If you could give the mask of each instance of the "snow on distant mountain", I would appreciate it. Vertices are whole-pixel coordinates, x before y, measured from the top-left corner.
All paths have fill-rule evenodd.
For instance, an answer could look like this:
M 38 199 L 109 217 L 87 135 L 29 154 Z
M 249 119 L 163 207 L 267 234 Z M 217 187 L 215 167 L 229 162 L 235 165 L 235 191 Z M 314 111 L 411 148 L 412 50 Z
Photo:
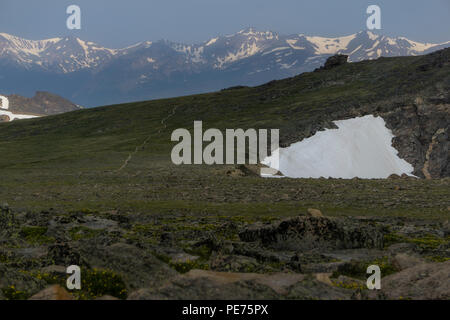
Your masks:
M 120 51 L 102 47 L 92 42 L 87 42 L 74 37 L 56 38 L 36 41 L 23 39 L 0 32 L 0 59 L 9 61 L 27 69 L 40 68 L 47 70 L 65 73 L 77 71 L 84 68 L 94 68 L 108 61 Z
M 185 56 L 186 60 L 191 63 L 209 64 L 212 68 L 221 69 L 237 61 L 257 55 L 263 56 L 274 53 L 281 59 L 286 56 L 296 51 L 303 51 L 317 55 L 330 55 L 341 53 L 350 55 L 349 61 L 358 61 L 377 58 L 381 56 L 398 56 L 423 54 L 436 49 L 448 46 L 450 42 L 438 44 L 421 43 L 409 40 L 403 37 L 394 38 L 377 35 L 371 32 L 362 32 L 344 37 L 330 38 L 300 35 L 288 36 L 281 36 L 270 31 L 260 32 L 250 28 L 231 35 L 214 38 L 200 45 L 193 45 L 165 42 L 168 47 Z M 154 43 L 146 41 L 123 49 L 109 49 L 92 42 L 84 41 L 78 38 L 70 37 L 41 40 L 27 40 L 0 32 L 0 60 L 9 59 L 26 68 L 30 68 L 38 66 L 50 70 L 55 70 L 65 73 L 73 72 L 86 68 L 96 68 L 109 62 L 115 57 L 132 53 L 149 47 Z M 151 62 L 155 62 L 157 57 L 150 57 Z M 282 66 L 287 64 L 278 64 Z
M 250 28 L 231 35 L 216 37 L 202 43 L 192 45 L 161 40 L 156 42 L 145 41 L 126 48 L 118 49 L 105 48 L 95 43 L 73 37 L 57 38 L 36 41 L 23 39 L 0 32 L 0 89 L 25 94 L 39 90 L 48 90 L 62 95 L 81 104 L 88 105 L 103 104 L 131 100 L 155 98 L 211 91 L 234 85 L 256 85 L 270 80 L 288 77 L 307 71 L 311 71 L 322 65 L 329 56 L 340 53 L 349 55 L 349 61 L 354 62 L 381 57 L 416 55 L 424 54 L 450 46 L 450 41 L 442 44 L 419 43 L 402 37 L 393 38 L 365 31 L 343 37 L 329 38 L 299 34 L 295 35 L 282 35 L 269 31 L 263 32 Z M 28 83 L 23 83 L 23 76 L 28 77 Z

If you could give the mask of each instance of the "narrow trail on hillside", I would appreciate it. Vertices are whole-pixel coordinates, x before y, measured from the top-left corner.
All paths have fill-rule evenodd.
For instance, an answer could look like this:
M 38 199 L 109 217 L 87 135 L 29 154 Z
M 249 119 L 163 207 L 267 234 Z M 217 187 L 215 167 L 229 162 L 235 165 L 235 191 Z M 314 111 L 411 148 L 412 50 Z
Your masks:
M 153 135 L 149 135 L 141 145 L 136 146 L 133 152 L 129 154 L 128 158 L 125 160 L 120 168 L 115 171 L 119 172 L 125 168 L 129 163 L 132 159 L 133 156 L 140 150 L 144 148 L 149 141 Z M 157 134 L 160 134 L 162 130 L 167 128 L 166 121 L 170 118 L 175 115 L 176 110 L 178 106 L 175 106 L 172 110 L 170 114 L 161 120 L 161 123 L 162 127 L 158 130 Z

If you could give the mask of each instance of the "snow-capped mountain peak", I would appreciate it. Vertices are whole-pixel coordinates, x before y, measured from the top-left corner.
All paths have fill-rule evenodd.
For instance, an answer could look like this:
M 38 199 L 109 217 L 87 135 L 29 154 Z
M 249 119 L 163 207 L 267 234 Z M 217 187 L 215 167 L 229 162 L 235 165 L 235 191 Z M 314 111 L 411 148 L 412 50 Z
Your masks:
M 73 37 L 56 38 L 44 40 L 27 40 L 0 32 L 0 88 L 20 93 L 20 88 L 37 87 L 66 96 L 75 101 L 77 97 L 82 97 L 77 102 L 87 105 L 95 104 L 84 96 L 90 93 L 102 96 L 94 103 L 99 104 L 119 101 L 126 96 L 132 100 L 211 91 L 238 84 L 247 85 L 257 85 L 271 80 L 289 77 L 313 70 L 323 65 L 328 57 L 335 54 L 347 54 L 350 62 L 379 58 L 383 56 L 388 57 L 424 54 L 450 46 L 450 42 L 438 44 L 416 42 L 403 37 L 391 37 L 369 31 L 362 31 L 354 34 L 337 37 L 314 36 L 301 34 L 282 35 L 269 31 L 259 31 L 253 28 L 249 28 L 230 35 L 217 36 L 199 44 L 180 43 L 163 40 L 154 42 L 144 41 L 122 49 L 110 49 L 90 41 Z M 106 100 L 114 95 L 121 95 L 115 100 Z M 24 83 L 24 75 L 28 76 L 28 82 Z M 139 95 L 132 94 L 139 91 Z
M 61 40 L 61 38 L 56 38 L 41 40 L 28 40 L 15 36 L 4 33 L 0 33 L 0 41 L 5 42 L 9 45 L 2 46 L 4 50 L 8 50 L 16 53 L 20 53 L 22 52 L 28 54 L 34 55 L 38 55 L 46 49 L 51 45 Z
M 19 65 L 27 69 L 43 68 L 50 71 L 56 71 L 66 73 L 77 71 L 86 68 L 94 68 L 109 60 L 118 53 L 118 50 L 106 48 L 92 42 L 87 41 L 74 37 L 55 38 L 43 40 L 30 40 L 24 39 L 4 33 L 0 33 L 0 59 L 5 58 L 9 59 L 13 63 Z
M 270 31 L 258 31 L 251 27 L 250 28 L 244 29 L 238 32 L 237 34 L 249 37 L 258 38 L 256 39 L 277 40 L 278 38 L 278 34 L 274 32 Z M 235 35 L 230 35 L 231 37 L 236 35 L 234 34 Z
M 349 55 L 349 61 L 357 61 L 385 56 L 417 55 L 448 46 L 450 42 L 438 44 L 416 42 L 403 37 L 394 38 L 380 35 L 369 31 L 364 31 L 350 35 L 339 37 L 332 37 L 310 36 L 300 34 L 292 36 L 283 36 L 271 31 L 259 31 L 254 28 L 248 28 L 231 35 L 215 37 L 200 45 L 193 45 L 164 41 L 165 46 L 177 53 L 185 56 L 185 63 L 208 65 L 215 69 L 224 69 L 239 61 L 258 56 L 272 56 L 279 66 L 301 65 L 304 61 L 294 60 L 288 57 L 297 54 L 308 55 L 309 61 L 314 58 L 318 61 L 323 61 L 321 57 L 340 53 Z M 155 43 L 148 41 L 144 41 L 123 49 L 110 49 L 92 42 L 73 37 L 55 38 L 43 40 L 28 40 L 0 32 L 0 60 L 5 59 L 12 63 L 28 69 L 40 68 L 50 71 L 62 73 L 70 73 L 85 69 L 95 69 L 106 64 L 115 59 L 122 56 L 148 50 Z M 147 57 L 153 61 L 162 60 L 157 56 Z
M 333 38 L 329 38 L 314 36 L 316 37 L 306 37 L 307 40 L 313 44 L 316 49 L 315 54 L 335 54 L 341 51 L 345 51 L 347 48 L 350 42 L 356 38 L 357 34 L 346 36 Z

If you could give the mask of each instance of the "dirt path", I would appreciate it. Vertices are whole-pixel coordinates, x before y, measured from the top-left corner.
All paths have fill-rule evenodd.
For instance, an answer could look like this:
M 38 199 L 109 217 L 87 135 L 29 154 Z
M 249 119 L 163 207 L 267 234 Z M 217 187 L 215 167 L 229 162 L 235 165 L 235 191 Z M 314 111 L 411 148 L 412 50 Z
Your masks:
M 139 150 L 144 148 L 151 138 L 150 134 L 141 145 L 136 146 L 133 152 L 129 154 L 129 155 L 120 168 L 115 171 L 119 172 L 125 168 L 129 163 L 132 159 L 132 158 Z M 160 134 L 162 130 L 167 128 L 166 121 L 174 115 L 176 111 L 177 107 L 177 106 L 172 109 L 172 110 L 170 114 L 161 120 L 162 127 L 158 130 L 157 134 Z

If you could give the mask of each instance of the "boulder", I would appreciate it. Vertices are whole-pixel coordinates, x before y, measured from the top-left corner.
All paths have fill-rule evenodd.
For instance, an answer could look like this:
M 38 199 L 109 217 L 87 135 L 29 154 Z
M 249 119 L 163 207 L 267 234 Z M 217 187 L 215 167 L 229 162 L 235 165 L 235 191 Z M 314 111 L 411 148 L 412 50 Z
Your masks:
M 240 240 L 247 242 L 253 242 L 257 241 L 266 247 L 276 247 L 280 249 L 299 250 L 306 250 L 320 247 L 334 249 L 383 248 L 383 240 L 384 232 L 382 228 L 371 224 L 362 224 L 349 219 L 336 219 L 299 216 L 301 217 L 287 219 L 280 222 L 268 225 L 257 224 L 251 225 L 239 233 Z
M 172 277 L 176 276 L 178 273 L 167 264 L 163 262 L 146 250 L 141 250 L 135 246 L 123 243 L 117 243 L 105 247 L 93 241 L 86 241 L 80 250 L 84 258 L 97 268 L 113 270 L 122 277 L 123 281 L 126 283 L 129 290 L 133 290 L 147 286 L 158 286 L 165 282 Z
M 58 244 L 50 245 L 48 249 L 47 257 L 53 264 L 65 266 L 76 265 L 81 266 L 85 264 L 78 251 L 67 243 Z
M 309 208 L 307 210 L 307 215 L 310 217 L 320 218 L 324 217 L 324 216 L 320 210 L 319 209 Z
M 129 300 L 168 299 L 230 299 L 231 296 L 234 299 L 277 299 L 281 296 L 289 295 L 290 287 L 305 279 L 305 275 L 300 274 L 282 273 L 268 274 L 246 273 L 218 272 L 202 270 L 192 270 L 185 274 L 178 276 L 165 285 L 159 288 L 143 288 L 131 293 L 128 297 Z
M 382 278 L 381 283 L 381 291 L 378 295 L 383 298 L 392 299 L 432 300 L 446 300 L 450 299 L 450 261 L 439 263 L 423 263 L 386 277 Z
M 348 59 L 348 55 L 345 55 L 340 54 L 329 57 L 327 60 L 323 68 L 325 70 L 329 70 L 334 68 L 338 66 L 346 64 Z
M 58 285 L 53 285 L 43 290 L 32 296 L 29 300 L 73 300 L 73 296 L 65 290 L 65 289 Z
M 8 122 L 10 121 L 10 117 L 7 115 L 0 115 L 0 122 Z
M 45 274 L 48 274 L 52 276 L 66 276 L 66 267 L 59 265 L 51 265 L 41 269 L 41 272 Z
M 399 253 L 392 259 L 392 263 L 397 269 L 402 270 L 416 266 L 425 263 L 425 262 L 422 258 L 410 255 L 403 253 Z
M 317 280 L 318 281 L 328 285 L 332 286 L 333 284 L 330 278 L 330 276 L 333 274 L 331 273 L 316 273 L 315 276 Z

